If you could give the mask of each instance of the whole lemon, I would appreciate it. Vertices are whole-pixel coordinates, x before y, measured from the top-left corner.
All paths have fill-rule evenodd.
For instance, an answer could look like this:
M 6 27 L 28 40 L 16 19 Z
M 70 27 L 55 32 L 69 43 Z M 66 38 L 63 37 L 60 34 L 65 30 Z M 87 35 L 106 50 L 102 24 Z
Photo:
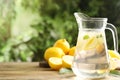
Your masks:
M 48 59 L 52 57 L 56 57 L 61 58 L 64 54 L 65 56 L 65 54 L 61 48 L 55 47 L 50 47 L 47 49 L 46 50 L 44 54 L 44 57 L 47 62 L 48 60 Z
M 74 47 L 70 48 L 68 55 L 74 56 L 75 52 L 76 46 L 72 46 Z
M 66 39 L 61 39 L 57 40 L 54 44 L 54 47 L 58 47 L 62 49 L 66 55 L 67 54 L 68 54 L 70 47 L 70 45 Z

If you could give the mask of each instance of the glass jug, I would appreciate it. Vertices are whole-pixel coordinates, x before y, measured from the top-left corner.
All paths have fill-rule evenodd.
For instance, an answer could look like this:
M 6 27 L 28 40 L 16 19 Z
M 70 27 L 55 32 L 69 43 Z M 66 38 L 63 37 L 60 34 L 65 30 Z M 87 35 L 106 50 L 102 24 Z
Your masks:
M 87 16 L 82 14 L 83 13 L 76 13 L 78 12 L 74 13 L 75 17 L 79 27 L 79 31 L 77 41 L 75 54 L 73 62 L 72 67 L 73 72 L 79 77 L 88 78 L 102 78 L 107 76 L 108 75 L 110 66 L 108 65 L 110 64 L 109 57 L 107 49 L 106 38 L 105 33 L 105 29 L 109 29 L 112 32 L 114 44 L 114 50 L 117 51 L 118 49 L 118 38 L 116 29 L 112 24 L 108 23 L 107 22 L 107 18 L 91 18 Z

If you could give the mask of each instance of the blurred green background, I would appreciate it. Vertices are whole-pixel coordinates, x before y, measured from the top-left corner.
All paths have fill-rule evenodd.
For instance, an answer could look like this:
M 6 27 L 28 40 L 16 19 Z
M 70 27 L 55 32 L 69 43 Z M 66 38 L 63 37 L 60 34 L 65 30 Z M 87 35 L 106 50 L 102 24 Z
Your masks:
M 53 46 L 53 43 L 57 40 L 61 38 L 65 38 L 70 44 L 72 48 L 76 43 L 77 36 L 78 32 L 78 27 L 74 16 L 74 12 L 81 12 L 86 14 L 92 17 L 106 17 L 108 18 L 108 22 L 114 24 L 116 27 L 118 32 L 119 44 L 119 52 L 120 50 L 120 4 L 120 0 L 0 0 L 0 62 L 9 62 L 13 61 L 17 62 L 26 61 L 38 61 L 43 60 L 43 56 L 45 49 L 51 46 Z M 111 32 L 110 32 L 106 30 L 107 41 L 109 49 L 113 49 L 113 45 L 112 41 Z

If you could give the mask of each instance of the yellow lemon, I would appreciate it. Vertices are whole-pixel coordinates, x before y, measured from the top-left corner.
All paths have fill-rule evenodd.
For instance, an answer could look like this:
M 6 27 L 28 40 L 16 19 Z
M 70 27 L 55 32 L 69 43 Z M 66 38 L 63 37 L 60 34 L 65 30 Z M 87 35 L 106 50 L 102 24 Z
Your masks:
M 51 47 L 47 49 L 46 50 L 44 54 L 44 55 L 45 60 L 49 61 L 47 60 L 51 57 L 55 57 L 62 58 L 63 54 L 64 56 L 65 54 L 61 48 L 55 47 Z
M 117 64 L 118 66 L 117 60 L 120 60 L 120 55 L 116 52 L 113 50 L 108 50 L 108 52 L 110 56 L 110 70 L 113 70 L 117 68 L 118 67 Z
M 57 40 L 54 44 L 54 47 L 58 47 L 62 49 L 63 50 L 65 54 L 67 54 L 70 48 L 70 43 L 69 45 L 68 41 L 65 40 L 67 39 L 61 39 Z
M 116 52 L 113 50 L 108 50 L 108 52 L 111 58 L 116 58 L 120 60 L 120 55 Z
M 97 44 L 96 49 L 97 53 L 102 53 L 102 52 L 104 49 L 105 48 L 103 44 Z
M 62 67 L 62 59 L 60 58 L 55 57 L 51 57 L 51 59 L 50 57 L 48 63 L 51 68 L 51 69 L 58 70 Z
M 70 48 L 68 55 L 74 56 L 76 47 L 75 45 L 74 47 Z
M 115 59 L 117 58 L 110 58 L 110 70 L 113 70 L 117 68 L 117 63 Z
M 88 39 L 86 43 L 85 44 L 83 49 L 85 50 L 94 49 L 96 47 L 97 43 L 96 41 L 97 41 L 95 37 L 91 37 L 93 38 Z
M 72 63 L 73 59 L 73 56 L 69 55 L 66 55 L 62 57 L 62 66 L 66 68 L 71 68 Z
M 101 74 L 105 74 L 103 73 L 108 72 L 108 69 L 100 69 L 102 70 L 97 70 L 97 73 Z

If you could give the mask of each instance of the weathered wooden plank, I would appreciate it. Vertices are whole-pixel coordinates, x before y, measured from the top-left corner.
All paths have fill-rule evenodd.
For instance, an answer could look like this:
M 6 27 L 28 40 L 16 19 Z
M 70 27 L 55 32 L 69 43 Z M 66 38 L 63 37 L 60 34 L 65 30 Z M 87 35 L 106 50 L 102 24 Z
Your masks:
M 43 70 L 41 71 L 45 70 L 48 71 L 52 69 L 48 68 L 41 68 L 39 67 L 39 63 L 37 62 L 28 63 L 30 62 L 25 62 L 19 63 L 21 62 L 16 63 L 12 62 L 14 63 L 0 63 L 0 71 L 15 71 L 13 70 L 18 71 L 30 71 L 28 70 L 33 71 L 41 70 L 39 71 Z
M 59 71 L 54 71 L 49 68 L 47 68 L 39 67 L 39 62 L 30 62 L 32 63 L 28 62 L 23 62 L 19 63 L 11 62 L 13 63 L 9 62 L 11 63 L 0 63 L 0 80 L 84 80 L 80 78 L 81 79 L 75 79 L 77 78 L 73 75 L 75 74 L 66 74 L 62 75 L 57 72 Z M 109 76 L 105 79 L 99 79 L 102 80 L 119 80 L 120 78 L 120 76 Z
M 12 62 L 14 63 L 0 63 L 0 79 L 3 80 L 11 79 L 12 80 L 30 80 L 28 79 L 33 80 L 59 80 L 57 79 L 62 80 L 62 79 L 66 80 L 69 78 L 65 78 L 70 75 L 61 75 L 56 71 L 54 71 L 49 68 L 41 68 L 40 69 L 39 64 L 38 62 L 26 63 L 27 62 L 23 63 L 16 63 Z

